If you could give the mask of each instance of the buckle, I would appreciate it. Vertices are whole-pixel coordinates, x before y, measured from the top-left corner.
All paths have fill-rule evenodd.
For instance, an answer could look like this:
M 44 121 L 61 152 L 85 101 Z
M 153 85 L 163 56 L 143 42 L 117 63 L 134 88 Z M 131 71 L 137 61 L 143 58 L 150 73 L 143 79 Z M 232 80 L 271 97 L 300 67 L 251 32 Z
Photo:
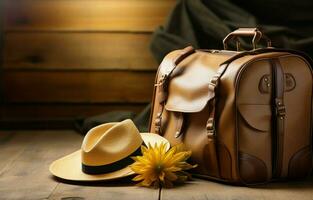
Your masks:
M 207 135 L 209 138 L 214 137 L 215 135 L 215 125 L 214 120 L 213 118 L 209 118 L 206 125 Z
M 215 89 L 218 85 L 219 81 L 219 76 L 218 75 L 214 75 L 210 80 L 209 84 L 209 88 L 211 91 L 215 91 Z
M 280 100 L 276 100 L 276 115 L 282 119 L 285 117 L 286 113 L 286 108 L 284 104 L 283 106 L 283 104 Z
M 155 132 L 156 134 L 160 134 L 161 132 L 161 119 L 162 118 L 158 117 L 155 119 L 154 125 L 155 123 Z
M 154 122 L 155 126 L 156 127 L 160 127 L 161 125 L 161 117 L 159 116 L 158 115 L 156 119 L 155 120 L 155 124 Z
M 163 86 L 166 81 L 168 77 L 168 75 L 166 74 L 162 74 L 161 78 L 159 80 L 155 85 L 156 86 Z

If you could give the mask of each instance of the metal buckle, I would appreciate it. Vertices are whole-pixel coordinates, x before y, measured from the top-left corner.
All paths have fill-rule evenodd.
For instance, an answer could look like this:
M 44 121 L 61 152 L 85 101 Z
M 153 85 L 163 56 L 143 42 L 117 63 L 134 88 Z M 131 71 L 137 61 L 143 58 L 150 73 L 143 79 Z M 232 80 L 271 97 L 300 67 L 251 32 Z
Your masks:
M 154 123 L 155 125 L 155 132 L 156 134 L 160 134 L 161 130 L 161 119 L 158 115 L 157 118 L 156 118 Z
M 161 125 L 161 119 L 158 115 L 157 118 L 155 120 L 155 127 L 160 127 Z
M 161 78 L 160 79 L 155 85 L 156 86 L 163 86 L 166 81 L 168 76 L 166 75 L 168 74 L 162 74 Z
M 210 80 L 209 84 L 209 88 L 211 91 L 215 91 L 215 89 L 218 85 L 219 81 L 219 76 L 218 75 L 214 75 Z
M 209 118 L 206 125 L 207 133 L 208 137 L 210 137 L 210 138 L 215 136 L 215 125 L 214 120 L 213 118 Z
M 286 108 L 282 103 L 281 101 L 277 100 L 276 103 L 276 115 L 281 118 L 284 118 L 286 114 Z

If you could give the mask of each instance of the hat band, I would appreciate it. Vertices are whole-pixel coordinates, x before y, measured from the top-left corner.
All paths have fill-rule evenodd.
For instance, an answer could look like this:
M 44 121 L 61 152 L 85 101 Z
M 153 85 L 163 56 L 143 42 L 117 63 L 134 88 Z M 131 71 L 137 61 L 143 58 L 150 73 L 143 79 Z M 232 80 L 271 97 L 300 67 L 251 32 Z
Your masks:
M 110 164 L 97 166 L 92 166 L 86 165 L 82 163 L 82 170 L 84 173 L 93 175 L 102 174 L 113 172 L 124 168 L 133 163 L 135 161 L 130 157 L 135 156 L 137 156 L 141 154 L 141 146 L 138 147 L 133 153 L 126 157 L 120 160 Z

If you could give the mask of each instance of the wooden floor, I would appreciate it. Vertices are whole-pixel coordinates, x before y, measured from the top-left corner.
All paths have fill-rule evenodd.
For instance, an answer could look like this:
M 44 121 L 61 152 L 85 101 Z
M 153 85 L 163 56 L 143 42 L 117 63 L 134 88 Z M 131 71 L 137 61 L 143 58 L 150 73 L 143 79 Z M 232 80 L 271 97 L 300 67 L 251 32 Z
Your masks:
M 79 149 L 82 140 L 82 136 L 72 131 L 2 131 L 0 135 L 0 199 L 61 199 L 65 200 L 100 199 L 115 199 L 119 200 L 132 199 L 140 200 L 161 199 L 177 200 L 194 199 L 239 199 L 250 199 L 257 200 L 261 199 L 282 200 L 313 200 L 313 179 L 301 182 L 283 183 L 277 183 L 255 188 L 239 187 L 226 185 L 197 179 L 187 184 L 171 189 L 162 189 L 162 190 L 146 188 L 141 188 L 134 186 L 128 180 L 106 183 L 101 183 L 89 185 L 75 185 L 68 183 L 60 183 L 49 174 L 48 167 L 51 162 L 56 159 Z

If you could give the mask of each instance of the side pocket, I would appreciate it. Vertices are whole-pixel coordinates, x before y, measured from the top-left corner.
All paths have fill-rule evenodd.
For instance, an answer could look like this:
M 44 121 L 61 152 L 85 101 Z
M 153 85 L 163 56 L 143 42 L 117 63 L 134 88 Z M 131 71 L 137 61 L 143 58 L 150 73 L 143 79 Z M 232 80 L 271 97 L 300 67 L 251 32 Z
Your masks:
M 308 147 L 305 147 L 296 152 L 291 158 L 289 162 L 288 173 L 289 178 L 295 179 L 299 178 L 303 178 L 309 175 L 312 169 L 312 154 L 310 146 L 306 146 Z
M 267 173 L 267 168 L 264 162 L 258 158 L 254 156 L 245 153 L 241 153 L 239 154 L 240 166 L 240 175 L 244 182 L 249 183 L 253 183 L 264 182 L 268 180 Z
M 271 105 L 246 104 L 238 105 L 238 108 L 240 115 L 238 118 L 238 131 L 239 171 L 241 177 L 245 182 L 250 184 L 254 183 L 265 182 L 271 178 L 272 174 L 272 147 L 271 124 Z
M 209 140 L 209 142 L 205 145 L 203 154 L 204 158 L 203 159 L 207 175 L 220 178 L 218 159 L 217 158 L 216 141 L 212 139 L 213 140 Z

